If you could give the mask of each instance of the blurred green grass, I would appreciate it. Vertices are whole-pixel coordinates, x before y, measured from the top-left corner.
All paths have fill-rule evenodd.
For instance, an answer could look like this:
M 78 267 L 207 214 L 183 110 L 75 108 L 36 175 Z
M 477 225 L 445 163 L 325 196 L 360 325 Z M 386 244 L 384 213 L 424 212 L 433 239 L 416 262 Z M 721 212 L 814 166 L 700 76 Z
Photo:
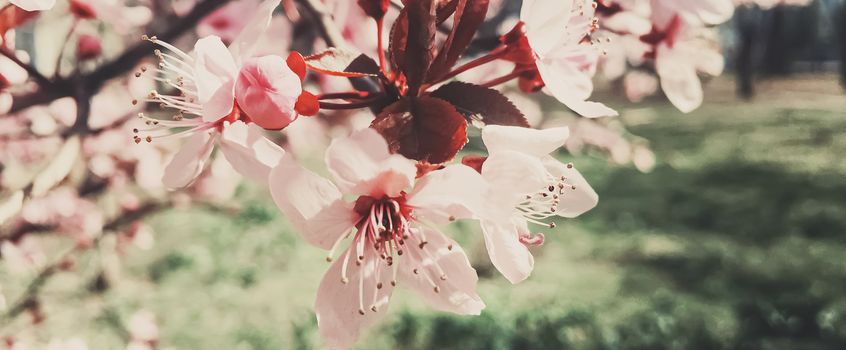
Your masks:
M 462 222 L 451 230 L 470 255 L 481 277 L 479 290 L 488 307 L 480 317 L 461 317 L 430 311 L 408 292 L 395 293 L 387 320 L 361 338 L 359 349 L 845 349 L 846 345 L 846 174 L 846 100 L 832 77 L 809 77 L 761 84 L 757 100 L 749 103 L 734 100 L 730 77 L 710 82 L 704 107 L 686 116 L 659 100 L 633 106 L 619 101 L 628 130 L 649 140 L 659 160 L 654 172 L 645 175 L 631 168 L 612 165 L 599 156 L 588 154 L 573 159 L 600 195 L 600 206 L 578 219 L 562 221 L 555 231 L 547 233 L 547 244 L 537 250 L 534 276 L 522 284 L 512 286 L 489 265 L 477 225 Z M 322 252 L 299 239 L 259 188 L 243 188 L 239 194 L 246 209 L 233 218 L 196 210 L 174 210 L 153 218 L 157 242 L 153 251 L 129 251 L 120 278 L 94 300 L 79 293 L 47 301 L 48 326 L 59 333 L 84 334 L 93 350 L 117 348 L 120 332 L 108 332 L 109 319 L 99 312 L 103 305 L 125 321 L 135 309 L 146 308 L 158 315 L 165 349 L 306 349 L 321 348 L 311 307 L 319 280 L 327 266 Z M 62 292 L 59 282 L 49 284 L 46 294 Z

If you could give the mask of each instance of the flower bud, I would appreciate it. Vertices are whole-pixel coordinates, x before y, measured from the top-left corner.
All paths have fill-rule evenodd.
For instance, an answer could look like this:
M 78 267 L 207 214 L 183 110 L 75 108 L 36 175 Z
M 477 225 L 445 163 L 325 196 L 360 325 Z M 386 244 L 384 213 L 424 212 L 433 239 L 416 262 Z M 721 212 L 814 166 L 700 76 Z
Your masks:
M 291 70 L 284 59 L 278 56 L 271 55 L 252 59 L 245 62 L 240 70 L 235 88 L 235 94 L 237 102 L 242 111 L 247 114 L 250 120 L 265 129 L 276 130 L 285 128 L 298 117 L 295 107 L 298 99 L 302 92 L 302 82 L 297 74 Z
M 94 59 L 100 56 L 102 51 L 102 47 L 100 41 L 97 37 L 91 35 L 87 35 L 83 34 L 78 39 L 76 53 L 78 60 L 87 60 Z

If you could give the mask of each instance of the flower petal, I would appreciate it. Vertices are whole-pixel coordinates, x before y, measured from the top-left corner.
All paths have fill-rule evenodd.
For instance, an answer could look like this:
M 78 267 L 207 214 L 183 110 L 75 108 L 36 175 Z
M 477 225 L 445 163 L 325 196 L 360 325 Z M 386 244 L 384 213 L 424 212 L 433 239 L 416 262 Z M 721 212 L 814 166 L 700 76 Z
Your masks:
M 490 220 L 485 220 L 481 221 L 481 225 L 485 240 L 486 247 L 492 263 L 510 282 L 516 284 L 526 279 L 532 273 L 534 262 L 534 258 L 526 246 L 519 241 L 519 233 L 529 233 L 524 219 L 522 222 L 516 222 L 511 218 L 496 221 Z
M 241 121 L 237 121 L 231 124 L 226 123 L 223 129 L 220 145 L 223 154 L 229 162 L 239 173 L 260 183 L 266 183 L 271 169 L 276 166 L 285 153 L 282 148 L 265 137 L 262 128 L 254 124 L 247 124 Z
M 14 5 L 26 11 L 42 11 L 51 9 L 55 5 L 56 1 L 54 0 L 10 0 L 9 2 Z
M 311 228 L 323 226 L 311 223 L 323 210 L 338 210 L 335 203 L 341 200 L 341 192 L 328 180 L 319 176 L 297 164 L 291 157 L 282 157 L 277 166 L 271 170 L 268 178 L 270 191 L 273 199 L 279 209 L 303 235 L 308 242 L 324 249 L 330 249 L 333 243 L 342 233 L 325 231 L 317 232 L 311 231 Z M 338 218 L 348 218 L 351 216 L 338 216 Z
M 565 192 L 560 196 L 560 200 L 556 213 L 562 217 L 573 218 L 578 216 L 586 212 L 595 207 L 598 203 L 598 195 L 587 182 L 583 176 L 576 169 L 572 164 L 564 164 L 557 160 L 551 157 L 543 157 L 543 162 L 550 174 L 557 178 L 564 177 L 567 184 L 571 186 L 563 189 Z
M 282 0 L 265 0 L 259 6 L 259 8 L 252 18 L 245 23 L 248 23 L 230 45 L 229 49 L 232 55 L 239 63 L 253 55 L 257 45 L 270 25 L 273 12 Z
M 545 84 L 548 91 L 557 99 L 575 112 L 585 117 L 591 118 L 602 117 L 617 116 L 618 112 L 600 103 L 596 102 L 584 101 L 592 94 L 593 86 L 590 74 L 578 70 L 572 63 L 562 59 L 559 58 L 555 59 L 545 59 L 537 62 L 537 68 Z
M 549 184 L 547 172 L 544 166 L 538 157 L 510 150 L 503 150 L 495 153 L 486 159 L 482 166 L 482 176 L 488 182 L 495 193 L 505 199 L 496 203 L 513 208 L 514 204 L 525 200 L 525 195 L 537 192 Z
M 502 151 L 515 151 L 524 153 L 536 157 L 540 157 L 551 153 L 563 146 L 569 136 L 569 129 L 565 127 L 550 128 L 542 130 L 518 127 L 493 125 L 488 125 L 482 131 L 482 138 L 489 154 L 493 155 Z
M 230 113 L 234 104 L 234 93 L 235 79 L 238 73 L 238 68 L 232 56 L 219 37 L 215 36 L 207 36 L 197 41 L 194 50 L 195 58 L 194 71 L 197 89 L 198 101 L 203 107 L 203 122 L 214 122 L 224 117 Z
M 323 278 L 320 284 L 315 305 L 315 310 L 320 334 L 327 346 L 334 349 L 345 349 L 351 347 L 364 330 L 383 318 L 387 310 L 389 300 L 394 288 L 390 282 L 391 272 L 384 264 L 378 264 L 382 261 L 372 247 L 366 247 L 364 262 L 359 266 L 354 262 L 356 253 L 340 255 L 348 258 L 349 262 L 342 258 L 334 262 Z M 376 286 L 381 282 L 382 288 Z M 346 274 L 343 272 L 346 265 Z
M 444 224 L 452 220 L 477 217 L 483 206 L 483 196 L 488 190 L 488 185 L 482 176 L 475 170 L 465 165 L 457 164 L 448 166 L 443 169 L 430 172 L 419 179 L 408 197 L 408 205 L 414 208 L 415 217 L 420 219 L 424 218 L 433 222 Z
M 561 40 L 567 36 L 559 35 L 564 26 L 564 21 L 569 20 L 571 16 L 573 1 L 549 0 L 524 0 L 521 9 L 520 20 L 526 24 L 527 37 L 533 50 L 539 54 L 543 55 L 559 45 Z
M 403 257 L 398 268 L 398 279 L 401 284 L 412 289 L 437 310 L 451 312 L 464 315 L 476 315 L 480 314 L 485 305 L 476 291 L 478 279 L 476 272 L 471 266 L 465 253 L 457 243 L 438 231 L 422 227 L 413 229 L 408 241 L 407 255 Z
M 662 89 L 668 98 L 678 109 L 684 113 L 688 113 L 694 110 L 700 106 L 703 100 L 703 90 L 694 65 L 681 51 L 669 47 L 665 44 L 660 44 L 657 49 L 655 66 L 660 79 Z
M 217 137 L 217 133 L 199 132 L 190 137 L 182 146 L 164 170 L 164 174 L 162 180 L 164 185 L 169 188 L 174 189 L 182 188 L 191 184 L 203 170 L 205 163 L 208 159 L 213 149 L 214 143 Z
M 348 137 L 338 138 L 332 141 L 326 152 L 325 158 L 327 166 L 334 177 L 339 187 L 346 193 L 379 197 L 383 195 L 396 196 L 413 182 L 417 171 L 414 162 L 398 155 L 391 155 L 388 150 L 388 146 L 383 137 L 370 127 L 354 132 Z

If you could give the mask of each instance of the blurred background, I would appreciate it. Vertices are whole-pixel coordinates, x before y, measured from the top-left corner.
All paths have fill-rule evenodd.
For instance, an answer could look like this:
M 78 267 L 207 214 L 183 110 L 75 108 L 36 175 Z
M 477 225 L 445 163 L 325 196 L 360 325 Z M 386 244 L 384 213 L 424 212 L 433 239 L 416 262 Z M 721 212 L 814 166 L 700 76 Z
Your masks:
M 600 196 L 599 207 L 578 218 L 557 222 L 557 229 L 547 231 L 545 245 L 533 250 L 537 261 L 533 275 L 521 285 L 511 285 L 490 265 L 478 225 L 468 222 L 451 227 L 480 275 L 480 294 L 488 306 L 480 317 L 460 317 L 432 311 L 403 289 L 394 297 L 388 318 L 360 339 L 360 349 L 846 349 L 846 145 L 846 2 L 837 0 L 816 0 L 805 6 L 742 7 L 718 31 L 728 71 L 703 82 L 706 101 L 689 115 L 679 112 L 660 93 L 631 103 L 620 80 L 599 82 L 593 98 L 620 111 L 620 118 L 584 125 L 553 99 L 536 95 L 514 102 L 539 116 L 534 125 L 570 125 L 576 136 L 559 156 L 576 164 Z M 104 209 L 99 226 L 116 233 L 92 240 L 95 247 L 70 258 L 63 254 L 73 245 L 66 235 L 35 234 L 3 246 L 0 268 L 0 336 L 11 349 L 22 339 L 72 350 L 82 339 L 90 349 L 120 349 L 131 339 L 149 337 L 162 349 L 321 349 L 311 304 L 325 268 L 324 252 L 301 241 L 260 186 L 232 179 L 231 174 L 205 184 L 215 190 L 231 187 L 226 195 L 207 195 L 221 200 L 199 201 L 204 192 L 159 195 L 167 204 L 147 207 L 142 200 L 128 218 Z M 72 207 L 125 205 L 124 189 L 117 187 L 112 193 L 91 199 L 84 194 L 53 200 Z M 35 29 L 19 28 L 16 43 L 38 60 Z M 513 17 L 520 8 L 517 2 L 505 4 L 499 18 Z M 3 178 L 7 182 L 14 167 L 4 161 Z M 20 147 L 5 143 L 3 152 L 16 154 Z M 476 137 L 467 151 L 482 148 Z M 496 18 L 485 33 L 497 33 Z M 6 224 L 4 235 L 21 230 Z M 308 141 L 295 147 L 310 148 Z

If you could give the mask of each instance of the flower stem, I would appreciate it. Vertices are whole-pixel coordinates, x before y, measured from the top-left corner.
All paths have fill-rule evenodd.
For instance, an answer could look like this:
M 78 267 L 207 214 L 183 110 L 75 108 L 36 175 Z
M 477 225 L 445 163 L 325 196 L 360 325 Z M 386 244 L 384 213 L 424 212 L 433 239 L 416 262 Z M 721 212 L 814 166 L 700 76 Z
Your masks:
M 507 50 L 505 45 L 502 45 L 483 56 L 479 57 L 456 68 L 437 79 L 431 84 L 436 84 L 454 77 L 469 70 L 496 60 L 506 54 Z

